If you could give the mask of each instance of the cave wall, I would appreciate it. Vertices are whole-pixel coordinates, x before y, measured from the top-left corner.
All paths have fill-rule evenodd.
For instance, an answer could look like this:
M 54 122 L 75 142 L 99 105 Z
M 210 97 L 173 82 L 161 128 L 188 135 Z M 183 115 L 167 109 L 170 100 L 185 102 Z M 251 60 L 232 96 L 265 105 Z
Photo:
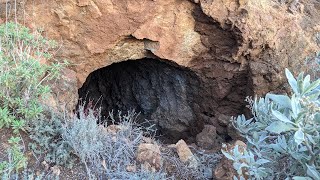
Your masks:
M 313 0 L 301 0 L 296 9 L 289 11 L 287 4 L 281 4 L 276 1 L 270 0 L 257 1 L 253 0 L 197 0 L 193 1 L 185 0 L 142 0 L 138 1 L 124 0 L 117 1 L 111 0 L 55 0 L 49 1 L 17 0 L 18 20 L 33 29 L 41 29 L 44 35 L 61 42 L 62 46 L 57 56 L 61 58 L 66 58 L 73 64 L 70 68 L 76 72 L 76 77 L 79 88 L 91 72 L 116 62 L 131 59 L 138 59 L 147 57 L 149 52 L 160 58 L 173 61 L 180 65 L 190 68 L 204 66 L 208 66 L 206 61 L 222 61 L 239 64 L 241 70 L 249 67 L 253 80 L 253 88 L 255 93 L 262 94 L 274 89 L 283 84 L 283 67 L 290 67 L 294 69 L 305 57 L 319 50 L 319 46 L 315 41 L 315 34 L 320 31 L 319 14 L 319 1 Z M 0 6 L 2 23 L 5 19 L 6 3 L 11 5 L 11 12 L 14 8 L 13 1 L 1 1 Z M 199 57 L 209 60 L 201 61 Z M 227 71 L 229 67 L 221 67 Z

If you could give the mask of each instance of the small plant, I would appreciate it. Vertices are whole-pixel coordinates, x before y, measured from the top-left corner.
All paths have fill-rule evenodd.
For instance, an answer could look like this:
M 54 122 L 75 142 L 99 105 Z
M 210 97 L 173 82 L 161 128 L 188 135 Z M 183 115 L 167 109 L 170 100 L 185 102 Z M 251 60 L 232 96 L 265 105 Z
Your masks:
M 21 140 L 19 137 L 11 137 L 8 142 L 11 145 L 7 152 L 8 156 L 8 159 L 9 160 L 0 162 L 0 175 L 2 175 L 2 179 L 10 179 L 10 177 L 14 172 L 18 172 L 19 169 L 26 167 L 27 163 L 27 159 L 22 151 L 20 144 L 19 144 Z
M 46 81 L 54 79 L 58 77 L 60 69 L 64 66 L 64 63 L 47 63 L 48 60 L 51 59 L 52 55 L 49 50 L 57 46 L 54 41 L 49 41 L 44 38 L 38 33 L 31 33 L 29 29 L 21 25 L 14 23 L 8 22 L 0 25 L 0 108 L 0 128 L 4 127 L 13 127 L 16 133 L 20 129 L 24 130 L 25 122 L 39 117 L 43 110 L 40 100 L 46 97 L 51 90 L 49 86 L 44 84 Z
M 17 179 L 26 180 L 59 180 L 59 177 L 51 172 L 38 172 L 40 171 L 35 172 L 35 170 L 28 169 L 28 167 L 26 167 L 21 171 L 17 171 L 14 173 L 8 174 L 8 172 L 3 173 L 2 177 L 1 175 L 2 180 L 10 180 L 14 179 L 19 180 Z
M 33 120 L 39 120 L 43 115 L 43 108 L 41 101 L 50 93 L 51 89 L 46 83 L 51 80 L 58 78 L 60 70 L 67 63 L 61 63 L 57 62 L 49 63 L 49 60 L 53 61 L 50 50 L 56 47 L 56 43 L 45 39 L 37 32 L 32 32 L 27 28 L 19 24 L 10 22 L 7 22 L 0 25 L 0 111 L 0 129 L 4 127 L 8 128 L 12 128 L 14 133 L 18 135 L 20 130 L 26 130 Z M 8 141 L 11 146 L 8 155 L 8 161 L 4 161 L 0 163 L 0 174 L 2 174 L 4 179 L 10 178 L 13 170 L 17 171 L 26 165 L 27 160 L 20 148 L 20 138 L 13 137 Z M 38 123 L 44 126 L 43 121 Z
M 103 133 L 103 130 L 97 123 L 99 119 L 95 114 L 95 111 L 89 110 L 85 112 L 83 106 L 81 106 L 79 112 L 79 118 L 77 117 L 70 121 L 66 127 L 62 135 L 64 140 L 69 144 L 73 151 L 80 159 L 85 165 L 88 173 L 90 176 L 90 170 L 88 167 L 87 162 L 94 164 L 100 162 L 102 156 L 105 152 L 105 148 L 104 146 L 106 141 L 107 141 L 105 133 Z
M 314 82 L 310 82 L 310 75 L 304 76 L 302 72 L 296 80 L 290 71 L 286 69 L 286 76 L 293 92 L 291 96 L 271 94 L 267 94 L 265 98 L 256 99 L 250 101 L 253 118 L 247 120 L 243 115 L 239 116 L 232 121 L 235 127 L 247 141 L 248 147 L 241 153 L 237 147 L 229 151 L 223 151 L 226 157 L 234 162 L 234 167 L 240 176 L 234 179 L 297 179 L 320 179 L 320 109 L 319 92 L 320 78 Z
M 141 126 L 135 122 L 137 115 L 135 112 L 130 112 L 122 115 L 120 111 L 115 117 L 112 112 L 111 112 L 106 123 L 110 123 L 111 129 L 107 124 L 103 125 L 99 125 L 98 122 L 102 122 L 99 115 L 100 113 L 98 109 L 93 110 L 82 105 L 79 105 L 78 116 L 75 116 L 72 120 L 68 120 L 62 137 L 72 148 L 72 152 L 77 155 L 85 166 L 87 171 L 88 177 L 92 179 L 96 178 L 105 179 L 165 179 L 166 173 L 161 171 L 151 172 L 142 168 L 138 167 L 138 163 L 136 160 L 136 156 L 139 145 L 143 142 L 144 132 L 143 130 L 147 128 Z M 127 166 L 136 166 L 136 171 L 127 171 Z M 117 125 L 113 124 L 117 122 Z
M 73 167 L 76 157 L 72 153 L 72 149 L 68 143 L 62 137 L 63 131 L 64 133 L 65 128 L 62 122 L 63 117 L 59 117 L 56 113 L 51 113 L 51 119 L 47 116 L 41 118 L 41 120 L 34 121 L 30 124 L 30 128 L 28 130 L 30 139 L 33 140 L 29 145 L 30 149 L 37 155 L 44 155 L 44 160 L 50 163 L 64 166 L 69 167 Z

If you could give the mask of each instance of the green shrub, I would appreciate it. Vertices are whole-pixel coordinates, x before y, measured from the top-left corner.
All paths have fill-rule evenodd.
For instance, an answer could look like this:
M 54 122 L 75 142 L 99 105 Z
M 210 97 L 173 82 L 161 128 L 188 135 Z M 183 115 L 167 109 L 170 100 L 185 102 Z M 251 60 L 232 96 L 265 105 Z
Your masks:
M 8 22 L 0 25 L 0 111 L 0 129 L 4 127 L 12 128 L 14 133 L 18 133 L 20 129 L 24 131 L 32 120 L 38 120 L 42 116 L 43 108 L 40 102 L 52 91 L 46 82 L 58 78 L 60 70 L 66 63 L 49 63 L 49 60 L 53 61 L 50 51 L 51 49 L 56 47 L 56 43 L 45 39 L 37 32 L 31 33 L 29 29 L 17 23 Z M 11 174 L 13 170 L 17 171 L 26 166 L 27 160 L 20 148 L 19 144 L 21 139 L 12 137 L 9 142 L 11 146 L 8 153 L 8 161 L 0 161 L 0 174 L 2 174 L 4 178 L 10 178 Z
M 229 151 L 223 151 L 226 157 L 232 160 L 234 168 L 237 170 L 240 179 L 246 178 L 251 179 L 320 179 L 320 122 L 319 91 L 320 79 L 314 82 L 310 82 L 310 75 L 304 76 L 302 72 L 296 80 L 290 71 L 286 69 L 286 76 L 293 92 L 291 96 L 271 94 L 267 94 L 265 98 L 255 99 L 254 101 L 250 101 L 253 118 L 247 120 L 243 115 L 234 119 L 233 123 L 236 129 L 246 138 L 248 147 L 245 151 L 240 151 L 237 146 L 233 149 Z
M 26 167 L 27 163 L 27 159 L 24 155 L 19 144 L 19 143 L 21 140 L 20 138 L 16 137 L 11 137 L 8 142 L 11 145 L 7 152 L 8 158 L 8 159 L 9 160 L 0 162 L 0 171 L 1 179 L 9 179 L 13 172 L 17 172 L 20 168 L 22 168 Z
M 40 100 L 46 97 L 50 91 L 50 86 L 43 84 L 47 81 L 57 78 L 59 74 L 59 70 L 63 67 L 64 63 L 41 63 L 49 60 L 52 56 L 49 50 L 57 46 L 53 41 L 49 41 L 44 38 L 38 33 L 31 33 L 29 29 L 19 24 L 8 22 L 0 25 L 0 108 L 0 128 L 4 127 L 13 127 L 16 133 L 19 129 L 23 129 L 26 122 L 39 117 L 43 110 L 42 106 L 40 104 Z
M 64 124 L 62 123 L 63 118 L 55 113 L 51 113 L 51 117 L 47 116 L 43 117 L 39 120 L 34 122 L 30 125 L 29 136 L 32 141 L 29 145 L 30 149 L 37 155 L 43 155 L 45 161 L 51 164 L 66 166 L 71 168 L 73 166 L 76 159 L 72 152 L 72 148 L 70 146 L 67 141 L 62 138 L 62 135 L 65 130 Z
M 103 153 L 105 153 L 105 142 L 107 142 L 107 138 L 101 127 L 97 123 L 99 119 L 95 114 L 93 110 L 88 110 L 86 114 L 82 105 L 79 112 L 79 118 L 75 116 L 72 120 L 68 122 L 62 134 L 63 139 L 67 142 L 72 149 L 73 153 L 76 154 L 85 165 L 87 169 L 88 174 L 90 175 L 90 170 L 88 167 L 87 162 L 94 164 L 99 164 Z

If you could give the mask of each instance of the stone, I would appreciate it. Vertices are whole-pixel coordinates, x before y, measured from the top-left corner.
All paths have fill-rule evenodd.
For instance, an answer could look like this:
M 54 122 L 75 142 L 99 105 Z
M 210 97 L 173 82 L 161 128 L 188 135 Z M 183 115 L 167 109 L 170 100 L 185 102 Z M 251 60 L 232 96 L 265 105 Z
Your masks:
M 223 158 L 218 164 L 214 170 L 213 173 L 213 178 L 214 176 L 216 180 L 233 180 L 233 177 L 237 175 L 237 172 L 234 170 L 232 161 L 229 160 L 225 158 Z
M 230 125 L 231 116 L 228 116 L 224 114 L 218 114 L 218 118 L 216 119 L 218 119 L 218 123 L 222 126 L 228 126 L 229 123 Z
M 50 81 L 46 84 L 51 87 L 51 91 L 46 99 L 42 99 L 40 100 L 42 104 L 46 106 L 51 108 L 54 111 L 59 112 L 63 112 L 67 114 L 72 116 L 76 107 L 75 108 L 75 104 L 77 104 L 78 100 L 78 96 L 76 84 L 77 84 L 76 73 L 69 69 L 65 68 L 61 70 L 59 79 L 54 81 Z
M 179 158 L 183 163 L 187 163 L 189 168 L 196 168 L 198 167 L 198 163 L 195 157 L 188 146 L 184 140 L 180 140 L 176 143 L 175 147 L 178 154 Z
M 50 168 L 52 172 L 52 174 L 58 177 L 59 177 L 59 176 L 61 172 L 60 167 L 56 165 Z
M 201 133 L 199 133 L 196 137 L 196 141 L 198 146 L 204 149 L 209 150 L 216 149 L 220 149 L 222 141 L 222 139 L 218 136 L 216 131 L 216 127 L 212 125 L 204 125 L 204 128 Z
M 144 168 L 153 172 L 160 169 L 162 165 L 162 160 L 161 155 L 160 148 L 158 145 L 154 144 L 151 144 L 143 143 L 138 146 L 137 157 L 137 161 L 141 163 Z

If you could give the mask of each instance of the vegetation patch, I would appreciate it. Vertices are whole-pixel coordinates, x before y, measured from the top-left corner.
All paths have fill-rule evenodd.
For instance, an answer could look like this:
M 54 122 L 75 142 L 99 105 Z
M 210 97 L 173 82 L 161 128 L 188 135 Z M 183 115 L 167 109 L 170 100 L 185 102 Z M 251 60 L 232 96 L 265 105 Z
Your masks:
M 247 149 L 239 150 L 238 146 L 230 150 L 222 150 L 226 157 L 234 162 L 233 165 L 239 175 L 234 179 L 320 179 L 320 132 L 320 103 L 319 99 L 320 91 L 319 87 L 320 83 L 320 79 L 313 82 L 310 79 L 310 75 L 305 76 L 302 72 L 296 79 L 286 68 L 286 75 L 292 91 L 291 95 L 285 95 L 267 94 L 265 98 L 258 98 L 249 101 L 254 118 L 246 119 L 243 115 L 238 117 L 233 120 L 234 127 L 238 130 L 247 141 Z

